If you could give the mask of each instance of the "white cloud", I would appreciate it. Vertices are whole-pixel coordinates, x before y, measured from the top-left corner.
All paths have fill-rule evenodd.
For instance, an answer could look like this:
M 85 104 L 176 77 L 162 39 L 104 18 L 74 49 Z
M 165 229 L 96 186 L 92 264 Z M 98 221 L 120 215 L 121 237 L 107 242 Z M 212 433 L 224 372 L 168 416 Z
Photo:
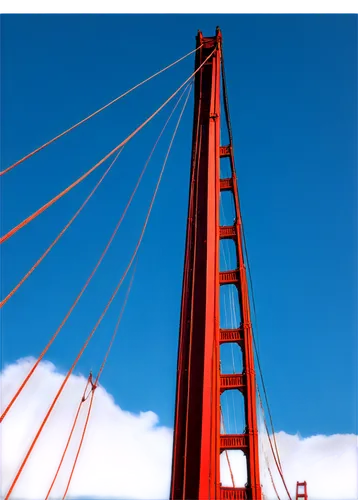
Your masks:
M 90 498 L 163 499 L 168 498 L 171 464 L 172 430 L 159 425 L 157 414 L 147 412 L 136 415 L 122 410 L 104 389 L 100 386 L 96 391 L 92 414 L 86 437 L 71 486 L 69 496 Z M 286 481 L 293 497 L 297 479 L 308 481 L 309 500 L 354 500 L 358 499 L 357 474 L 358 467 L 357 452 L 357 435 L 312 436 L 306 439 L 280 432 L 277 439 Z M 39 367 L 1 426 L 1 494 L 5 494 L 64 376 L 56 370 L 53 364 L 44 361 Z M 72 375 L 25 469 L 11 498 L 27 500 L 37 500 L 45 497 L 63 450 L 87 377 Z M 23 359 L 6 368 L 1 375 L 2 409 L 14 393 L 33 363 L 33 359 Z M 86 412 L 83 412 L 63 469 L 52 492 L 52 499 L 62 497 L 79 439 Z M 230 459 L 237 486 L 245 482 L 245 464 L 240 453 L 230 452 Z M 262 480 L 267 499 L 275 498 L 268 474 L 263 469 Z M 226 486 L 231 484 L 226 458 L 222 455 L 222 481 Z M 271 458 L 270 464 L 282 500 L 287 499 Z M 270 458 L 267 441 L 262 440 L 262 446 Z
M 276 438 L 285 480 L 293 500 L 294 500 L 297 480 L 307 482 L 308 500 L 358 500 L 358 469 L 357 436 L 340 434 L 328 436 L 318 435 L 303 439 L 296 435 L 290 435 L 284 432 L 278 432 Z M 273 500 L 277 498 L 274 492 L 268 472 L 265 466 L 264 450 L 269 462 L 270 468 L 281 500 L 288 498 L 274 462 L 269 446 L 267 436 L 260 432 L 261 445 L 260 450 L 261 479 L 266 500 Z M 229 456 L 231 467 L 234 472 L 234 479 L 237 486 L 244 486 L 246 478 L 246 465 L 241 452 L 230 452 Z M 222 481 L 224 486 L 232 486 L 231 479 L 226 458 L 222 455 Z
M 70 496 L 114 498 L 166 499 L 169 487 L 171 463 L 172 430 L 158 425 L 158 416 L 151 412 L 147 412 L 136 415 L 123 411 L 103 388 L 99 387 L 96 391 L 91 417 L 82 450 L 71 485 Z M 1 477 L 2 495 L 6 494 L 10 484 L 64 376 L 57 372 L 53 363 L 41 363 L 14 406 L 2 423 L 2 472 Z M 64 448 L 86 381 L 86 377 L 74 375 L 70 379 L 34 450 L 11 498 L 34 499 L 43 499 L 46 495 Z M 1 375 L 2 397 L 3 408 L 32 366 L 33 359 L 25 359 L 7 367 Z M 53 498 L 62 498 L 70 469 L 76 452 L 86 412 L 82 410 L 82 416 L 78 424 L 78 431 L 73 438 L 73 445 L 69 450 L 64 470 L 59 477 L 52 493 Z

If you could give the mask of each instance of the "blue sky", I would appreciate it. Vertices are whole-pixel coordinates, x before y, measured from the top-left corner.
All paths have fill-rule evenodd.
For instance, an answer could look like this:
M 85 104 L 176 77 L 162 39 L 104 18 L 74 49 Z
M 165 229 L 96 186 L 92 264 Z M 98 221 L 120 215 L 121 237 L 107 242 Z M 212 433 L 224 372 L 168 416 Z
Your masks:
M 241 200 L 258 313 L 260 354 L 276 429 L 306 435 L 356 432 L 357 232 L 357 24 L 354 16 L 160 16 L 3 16 L 1 20 L 2 95 L 1 162 L 3 168 L 162 67 L 193 49 L 198 28 L 211 36 L 219 24 L 222 30 Z M 139 255 L 137 273 L 118 338 L 101 381 L 122 408 L 130 411 L 153 410 L 164 425 L 173 425 L 177 346 L 190 160 L 193 102 L 191 98 L 180 128 Z M 94 266 L 122 211 L 151 148 L 169 112 L 169 107 L 129 144 L 93 199 L 57 246 L 2 311 L 2 363 L 10 363 L 23 356 L 36 356 L 56 329 Z M 193 71 L 192 57 L 134 93 L 5 176 L 2 182 L 2 233 L 7 231 L 86 171 L 158 107 Z M 96 276 L 47 356 L 62 371 L 67 370 L 115 287 L 135 246 L 170 137 L 169 130 L 151 163 L 143 183 L 111 249 Z M 47 247 L 77 209 L 104 171 L 105 165 L 63 199 L 2 246 L 2 295 L 10 290 Z M 109 340 L 126 290 L 124 286 L 79 364 L 77 372 L 97 371 Z

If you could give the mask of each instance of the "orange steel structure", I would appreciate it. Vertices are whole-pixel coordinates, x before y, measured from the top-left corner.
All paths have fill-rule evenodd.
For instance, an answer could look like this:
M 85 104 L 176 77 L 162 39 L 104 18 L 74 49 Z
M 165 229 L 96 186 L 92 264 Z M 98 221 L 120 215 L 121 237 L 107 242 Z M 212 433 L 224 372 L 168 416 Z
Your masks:
M 262 494 L 260 482 L 256 404 L 256 386 L 248 289 L 243 251 L 243 238 L 232 139 L 225 87 L 224 94 L 225 109 L 230 140 L 228 145 L 220 146 L 220 106 L 221 88 L 220 81 L 222 61 L 221 32 L 218 28 L 214 37 L 205 38 L 200 31 L 197 37 L 196 70 L 212 52 L 212 56 L 195 76 L 195 97 L 190 188 L 182 298 L 178 360 L 172 475 L 170 500 L 211 500 L 222 499 L 245 500 L 262 500 Z M 243 434 L 220 434 L 220 395 L 227 390 L 239 390 L 244 397 L 246 426 Z M 222 487 L 220 480 L 220 454 L 226 450 L 242 450 L 246 456 L 247 470 L 247 483 L 245 488 Z M 219 305 L 220 287 L 231 284 L 237 288 L 241 320 L 240 328 L 235 329 L 220 329 Z M 220 374 L 220 344 L 237 343 L 243 352 L 243 373 L 230 375 Z M 236 243 L 237 268 L 220 273 L 219 262 L 220 239 L 231 239 Z M 233 196 L 237 218 L 232 226 L 219 226 L 219 211 L 220 193 L 224 191 L 230 191 Z M 220 158 L 229 157 L 231 169 L 231 178 L 220 179 Z
M 306 481 L 302 482 L 297 482 L 296 487 L 296 500 L 308 500 L 307 489 L 307 485 Z

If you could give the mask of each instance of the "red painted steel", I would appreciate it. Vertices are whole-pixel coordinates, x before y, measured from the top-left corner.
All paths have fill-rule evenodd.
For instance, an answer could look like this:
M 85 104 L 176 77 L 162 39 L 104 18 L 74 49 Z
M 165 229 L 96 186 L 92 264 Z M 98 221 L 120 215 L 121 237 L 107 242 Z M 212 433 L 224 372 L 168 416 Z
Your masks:
M 206 38 L 199 32 L 197 39 L 197 47 L 202 46 L 196 53 L 196 69 L 216 47 L 214 55 L 196 75 L 191 173 L 179 342 L 172 475 L 170 498 L 174 500 L 216 500 L 221 499 L 262 500 L 259 471 L 254 362 L 248 293 L 242 246 L 241 222 L 232 144 L 220 147 L 220 100 L 221 34 L 218 29 L 215 37 Z M 246 428 L 242 430 L 244 434 L 220 435 L 220 394 L 226 390 L 240 390 L 245 403 Z M 220 482 L 220 453 L 226 450 L 243 450 L 247 460 L 247 484 L 245 488 L 223 488 Z M 233 285 L 237 288 L 242 322 L 239 329 L 220 329 L 219 306 L 220 286 Z M 220 343 L 236 342 L 243 351 L 243 374 L 229 375 L 220 374 Z M 219 209 L 220 193 L 223 189 L 231 191 L 235 201 L 236 217 L 234 226 L 219 227 Z M 237 268 L 219 273 L 219 246 L 221 238 L 234 240 L 237 251 Z M 232 175 L 229 179 L 220 179 L 220 158 L 229 157 Z
M 307 489 L 307 485 L 306 481 L 302 482 L 297 482 L 296 489 L 296 500 L 308 500 Z
M 243 330 L 239 328 L 235 329 L 220 329 L 220 344 L 229 343 L 236 343 L 240 345 L 240 348 L 243 341 Z
M 220 190 L 223 191 L 232 191 L 233 188 L 232 183 L 232 178 L 229 178 L 225 179 L 220 179 Z
M 183 286 L 178 362 L 176 406 L 171 493 L 171 500 L 215 499 L 220 497 L 219 459 L 220 411 L 219 354 L 219 275 L 218 271 L 219 219 L 219 207 L 220 69 L 220 51 L 216 50 L 213 56 L 198 73 L 195 79 L 195 99 L 191 175 Z M 196 69 L 217 46 L 221 37 L 219 31 L 215 37 L 205 39 L 199 31 L 197 38 L 197 46 L 203 45 L 196 55 Z
M 220 229 L 220 239 L 233 239 L 235 236 L 236 238 L 236 227 L 234 226 L 221 226 Z

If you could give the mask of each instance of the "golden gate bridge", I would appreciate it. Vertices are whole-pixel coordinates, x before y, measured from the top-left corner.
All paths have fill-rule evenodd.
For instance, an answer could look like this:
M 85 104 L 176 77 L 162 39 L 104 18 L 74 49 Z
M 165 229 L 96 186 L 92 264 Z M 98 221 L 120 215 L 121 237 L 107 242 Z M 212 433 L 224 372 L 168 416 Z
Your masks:
M 125 146 L 170 102 L 172 110 L 156 140 L 122 214 L 93 269 L 67 313 L 17 390 L 2 410 L 0 422 L 11 418 L 12 407 L 54 342 L 92 280 L 112 243 L 132 202 L 159 141 L 177 110 L 178 117 L 138 240 L 121 278 L 96 323 L 86 339 L 63 380 L 26 453 L 14 474 L 4 498 L 8 500 L 16 495 L 16 487 L 41 434 L 79 361 L 129 273 L 131 277 L 118 319 L 97 375 L 89 374 L 60 460 L 52 478 L 47 478 L 48 490 L 45 499 L 49 498 L 62 467 L 81 412 L 85 411 L 86 415 L 76 453 L 63 495 L 64 500 L 68 494 L 86 433 L 100 378 L 112 349 L 134 280 L 137 255 L 143 239 L 174 140 L 191 93 L 194 88 L 194 111 L 191 166 L 177 369 L 177 382 L 170 500 L 261 500 L 265 498 L 260 475 L 262 468 L 266 466 L 276 497 L 280 500 L 279 489 L 266 455 L 260 456 L 257 408 L 262 412 L 270 451 L 285 498 L 294 499 L 284 475 L 251 319 L 252 287 L 239 200 L 238 186 L 234 158 L 233 135 L 230 119 L 221 31 L 218 27 L 214 37 L 204 37 L 200 31 L 197 36 L 195 49 L 134 86 L 116 98 L 0 172 L 1 177 L 8 174 L 23 163 L 144 84 L 194 54 L 195 69 L 168 98 L 130 134 L 91 168 L 0 238 L 2 245 L 68 193 L 111 158 L 111 163 L 80 207 L 36 262 L 0 302 L 0 308 L 5 306 L 51 251 L 85 207 L 116 162 Z M 238 392 L 244 400 L 244 432 L 227 433 L 222 395 Z M 223 373 L 219 350 L 225 345 L 239 347 L 242 354 L 242 372 Z M 238 317 L 231 328 L 222 327 L 221 317 L 220 290 L 231 286 L 230 302 L 238 307 Z M 246 486 L 238 487 L 235 482 L 235 472 L 230 461 L 231 452 L 244 453 L 247 474 Z M 232 225 L 220 225 L 221 196 L 226 192 L 230 193 L 233 200 L 235 217 Z M 224 253 L 227 269 L 221 270 L 220 245 L 230 240 L 235 246 L 235 265 L 230 267 Z M 220 465 L 224 456 L 230 472 L 232 486 L 222 486 Z M 295 499 L 308 500 L 306 481 L 295 484 Z M 222 161 L 229 161 L 230 174 L 223 178 L 220 166 Z M 229 140 L 227 144 L 221 144 L 222 120 L 226 127 Z M 260 389 L 255 370 L 256 365 L 260 383 Z

